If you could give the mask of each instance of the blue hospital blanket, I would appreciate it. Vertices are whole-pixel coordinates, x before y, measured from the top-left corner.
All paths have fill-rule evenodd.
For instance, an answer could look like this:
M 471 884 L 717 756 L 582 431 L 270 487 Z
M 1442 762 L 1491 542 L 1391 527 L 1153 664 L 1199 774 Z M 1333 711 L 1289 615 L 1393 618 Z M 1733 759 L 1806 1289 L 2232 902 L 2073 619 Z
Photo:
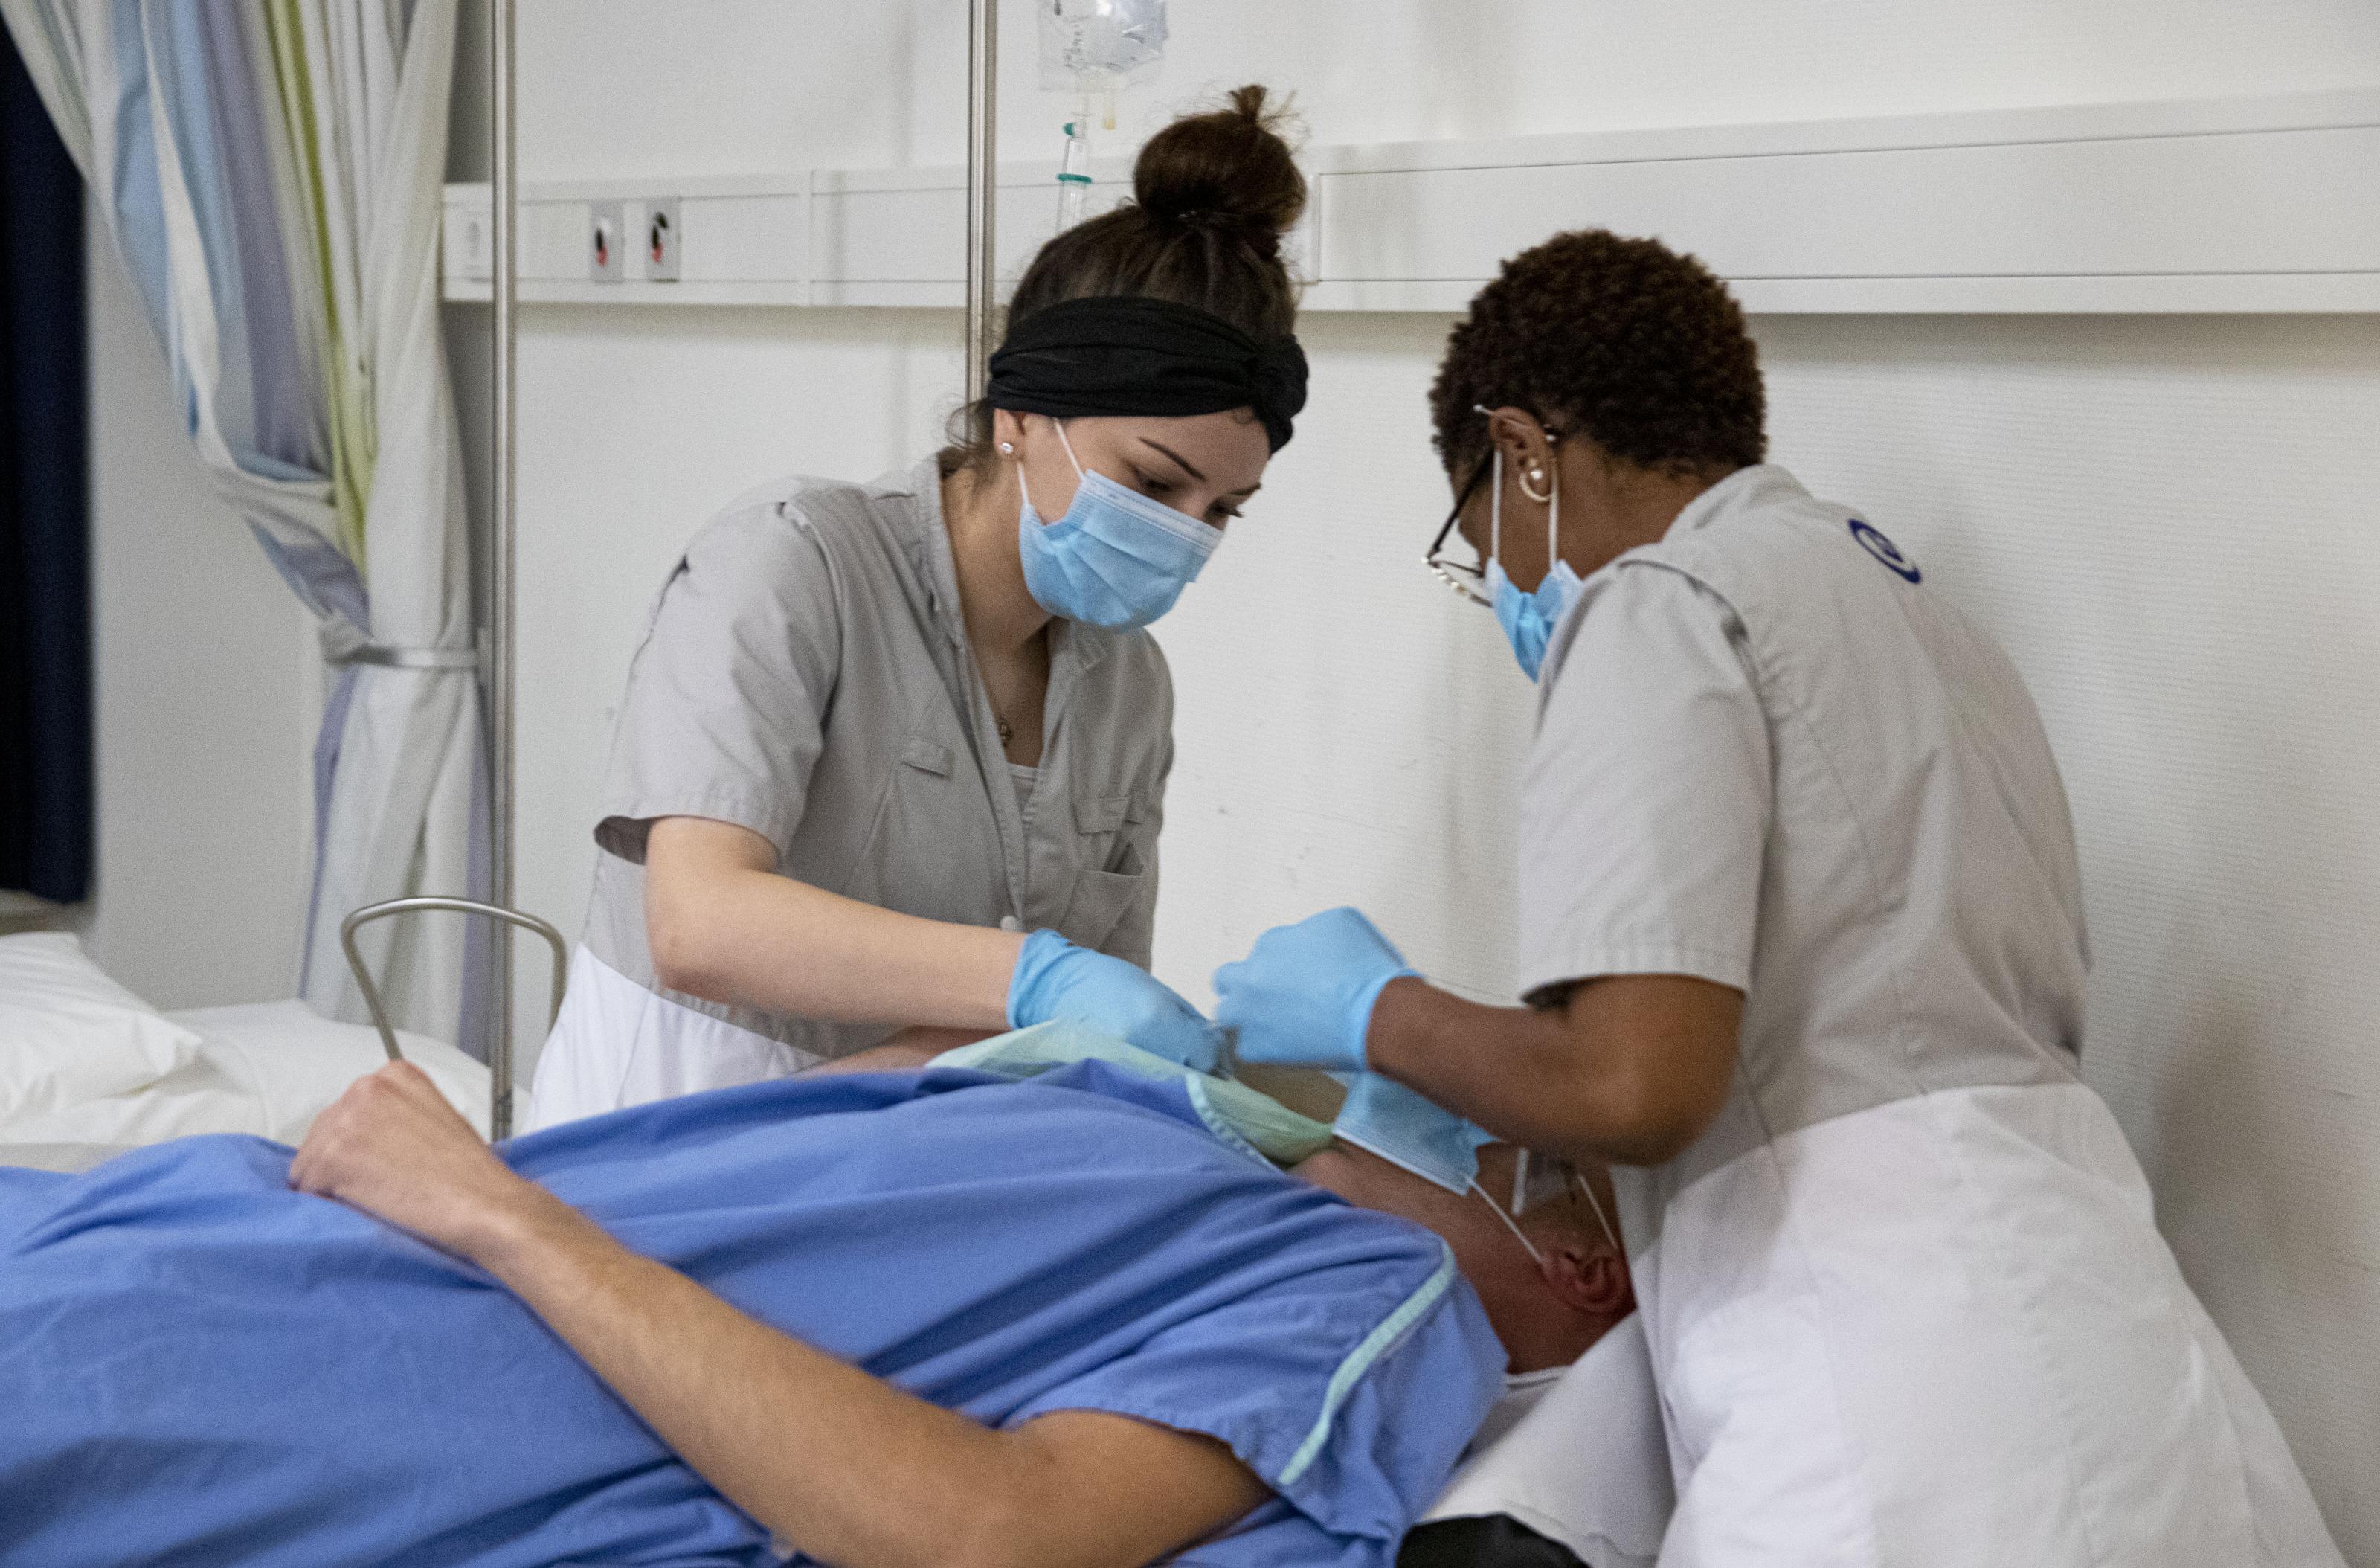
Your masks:
M 1018 1084 L 959 1070 L 773 1082 L 643 1106 L 511 1140 L 504 1155 L 635 1250 L 680 1269 L 745 1311 L 938 1404 L 999 1428 L 1064 1407 L 1111 1411 L 1220 1438 L 1280 1494 L 1246 1522 L 1180 1560 L 1217 1565 L 1388 1563 L 1399 1535 L 1439 1490 L 1498 1388 L 1503 1353 L 1440 1239 L 1401 1220 L 1351 1207 L 1217 1140 L 1182 1089 L 1088 1062 Z M 481 1272 L 348 1208 L 286 1189 L 287 1148 L 257 1138 L 209 1136 L 135 1151 L 79 1176 L 0 1171 L 0 1561 L 64 1568 L 144 1563 L 481 1565 L 774 1563 L 766 1532 L 689 1470 L 520 1303 Z

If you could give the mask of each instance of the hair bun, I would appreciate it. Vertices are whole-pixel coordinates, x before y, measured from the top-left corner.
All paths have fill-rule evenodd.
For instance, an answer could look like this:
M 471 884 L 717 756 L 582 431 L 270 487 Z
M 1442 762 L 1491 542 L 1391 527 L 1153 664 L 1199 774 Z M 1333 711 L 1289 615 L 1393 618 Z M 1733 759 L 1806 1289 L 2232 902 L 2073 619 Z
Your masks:
M 1305 204 L 1307 185 L 1281 130 L 1287 110 L 1269 106 L 1267 88 L 1252 84 L 1233 91 L 1225 108 L 1177 118 L 1146 143 L 1135 165 L 1136 204 L 1153 220 L 1238 237 L 1269 256 L 1278 251 L 1281 237 L 1297 221 Z

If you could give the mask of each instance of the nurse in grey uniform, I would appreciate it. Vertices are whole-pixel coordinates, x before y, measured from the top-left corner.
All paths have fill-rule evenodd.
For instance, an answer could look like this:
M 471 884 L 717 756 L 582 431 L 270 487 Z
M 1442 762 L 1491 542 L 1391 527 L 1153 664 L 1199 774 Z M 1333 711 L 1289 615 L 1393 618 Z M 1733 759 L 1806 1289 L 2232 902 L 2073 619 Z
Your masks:
M 1178 120 L 1150 140 L 1135 168 L 1136 201 L 1049 241 L 1018 285 L 984 399 L 962 412 L 957 445 L 867 484 L 788 479 L 747 494 L 699 533 L 662 589 L 631 669 L 604 791 L 593 900 L 561 1015 L 538 1064 L 527 1124 L 533 1128 L 659 1098 L 776 1076 L 872 1045 L 901 1025 L 992 1029 L 1072 1017 L 1177 1060 L 1210 1065 L 1218 1036 L 1199 1013 L 1148 974 L 1164 789 L 1172 758 L 1170 675 L 1146 626 L 1173 604 L 1257 486 L 1304 400 L 1305 371 L 1279 238 L 1302 208 L 1305 186 L 1255 87 L 1223 109 Z
M 1482 1127 L 1534 1149 L 1610 1160 L 1678 1491 L 1660 1562 L 1672 1567 L 2207 1564 L 2338 1568 L 2339 1559 L 2279 1430 L 2156 1231 L 2145 1178 L 2107 1108 L 2080 1076 L 2088 957 L 2076 848 L 2061 783 L 2035 706 L 2010 658 L 1869 515 L 1815 497 L 1766 456 L 1763 383 L 1740 310 L 1716 277 L 1654 241 L 1564 234 L 1510 261 L 1454 331 L 1432 397 L 1439 445 L 1473 561 L 1433 559 L 1492 607 L 1540 698 L 1518 811 L 1518 1007 L 1482 1006 L 1427 985 L 1357 911 L 1341 908 L 1270 932 L 1215 983 L 1240 1059 L 1358 1071 L 1359 1136 L 1415 1167 L 1465 1171 Z

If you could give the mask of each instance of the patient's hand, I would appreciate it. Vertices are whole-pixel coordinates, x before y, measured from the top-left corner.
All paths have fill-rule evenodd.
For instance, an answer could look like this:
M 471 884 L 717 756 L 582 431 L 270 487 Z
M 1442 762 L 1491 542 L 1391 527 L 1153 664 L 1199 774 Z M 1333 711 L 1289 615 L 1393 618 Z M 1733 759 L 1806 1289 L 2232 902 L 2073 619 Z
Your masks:
M 318 1118 L 291 1164 L 288 1181 L 297 1190 L 338 1199 L 417 1234 L 434 1245 L 469 1258 L 512 1218 L 559 1204 L 543 1189 L 515 1174 L 442 1095 L 426 1074 L 410 1063 L 395 1063 L 356 1081 Z

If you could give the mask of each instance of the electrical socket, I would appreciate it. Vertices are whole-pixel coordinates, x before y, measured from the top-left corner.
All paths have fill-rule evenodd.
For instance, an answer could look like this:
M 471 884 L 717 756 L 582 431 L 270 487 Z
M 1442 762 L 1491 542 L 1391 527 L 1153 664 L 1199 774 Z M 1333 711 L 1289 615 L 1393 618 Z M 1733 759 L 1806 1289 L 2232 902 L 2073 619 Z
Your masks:
M 625 279 L 625 249 L 626 242 L 623 206 L 619 201 L 590 202 L 588 238 L 588 278 L 595 283 L 619 283 Z
M 653 282 L 678 281 L 681 275 L 682 231 L 680 225 L 680 203 L 677 198 L 658 198 L 648 201 L 644 205 L 643 276 Z

